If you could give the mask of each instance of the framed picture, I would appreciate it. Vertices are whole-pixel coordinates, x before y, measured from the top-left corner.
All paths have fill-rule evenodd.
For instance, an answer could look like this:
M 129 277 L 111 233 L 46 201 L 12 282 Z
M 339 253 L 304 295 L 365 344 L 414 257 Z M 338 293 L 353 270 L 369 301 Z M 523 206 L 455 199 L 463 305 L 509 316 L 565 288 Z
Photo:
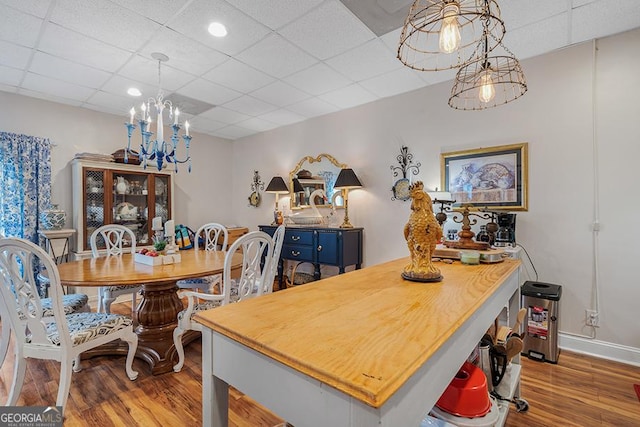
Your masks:
M 521 143 L 512 145 L 498 146 L 445 153 L 441 153 L 441 184 L 444 191 L 450 192 L 456 203 L 452 206 L 457 207 L 468 205 L 478 208 L 487 208 L 493 210 L 528 211 L 527 183 L 528 179 L 528 143 Z

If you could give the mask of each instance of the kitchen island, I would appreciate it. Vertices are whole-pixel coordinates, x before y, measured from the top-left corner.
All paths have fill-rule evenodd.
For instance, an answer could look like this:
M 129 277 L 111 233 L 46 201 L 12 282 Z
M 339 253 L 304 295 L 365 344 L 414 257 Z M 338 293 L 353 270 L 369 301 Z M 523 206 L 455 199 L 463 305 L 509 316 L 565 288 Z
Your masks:
M 292 424 L 299 426 L 418 426 L 477 344 L 489 326 L 505 307 L 517 310 L 519 303 L 519 260 L 473 266 L 459 264 L 438 264 L 444 277 L 442 282 L 422 283 L 406 281 L 399 276 L 409 257 L 357 270 L 236 304 L 232 304 L 197 314 L 196 320 L 205 326 L 203 333 L 203 426 L 228 426 L 228 386 L 232 385 Z

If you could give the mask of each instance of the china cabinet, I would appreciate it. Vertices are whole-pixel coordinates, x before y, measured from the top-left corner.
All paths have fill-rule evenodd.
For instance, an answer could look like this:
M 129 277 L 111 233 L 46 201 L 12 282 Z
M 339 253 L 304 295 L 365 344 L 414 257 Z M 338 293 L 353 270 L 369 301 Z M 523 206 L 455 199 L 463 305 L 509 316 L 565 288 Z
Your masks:
M 136 236 L 137 245 L 142 246 L 151 244 L 153 235 L 151 218 L 161 217 L 163 223 L 173 217 L 173 171 L 169 170 L 158 171 L 154 168 L 144 169 L 138 165 L 91 161 L 76 159 L 72 162 L 73 198 L 73 226 L 77 231 L 75 238 L 75 258 L 79 259 L 91 256 L 90 237 L 95 229 L 106 224 L 121 224 L 131 229 Z M 99 241 L 99 247 L 104 243 Z

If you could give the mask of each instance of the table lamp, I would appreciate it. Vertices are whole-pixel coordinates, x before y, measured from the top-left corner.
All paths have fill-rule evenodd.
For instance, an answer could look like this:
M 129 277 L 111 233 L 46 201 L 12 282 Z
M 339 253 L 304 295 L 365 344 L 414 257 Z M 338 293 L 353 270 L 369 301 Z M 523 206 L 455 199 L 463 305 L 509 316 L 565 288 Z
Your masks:
M 354 172 L 352 168 L 345 168 L 341 169 L 339 174 L 333 187 L 342 189 L 345 207 L 345 214 L 343 223 L 340 226 L 340 228 L 353 228 L 353 225 L 350 224 L 348 214 L 348 195 L 349 189 L 362 187 L 361 183 Z
M 288 194 L 289 190 L 283 178 L 279 176 L 274 176 L 271 180 L 264 192 L 273 193 L 276 195 L 275 203 L 274 220 L 272 225 L 278 225 L 278 217 L 283 218 L 278 208 L 279 194 Z

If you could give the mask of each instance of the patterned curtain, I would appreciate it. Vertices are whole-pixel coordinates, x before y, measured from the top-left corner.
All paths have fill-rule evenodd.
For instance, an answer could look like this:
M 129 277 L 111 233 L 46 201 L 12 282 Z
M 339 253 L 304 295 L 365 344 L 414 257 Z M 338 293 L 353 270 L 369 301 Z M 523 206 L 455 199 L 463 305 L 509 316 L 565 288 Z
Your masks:
M 38 220 L 40 212 L 50 206 L 51 188 L 51 144 L 48 139 L 19 134 L 0 132 L 0 234 L 10 237 L 21 237 L 38 244 Z

